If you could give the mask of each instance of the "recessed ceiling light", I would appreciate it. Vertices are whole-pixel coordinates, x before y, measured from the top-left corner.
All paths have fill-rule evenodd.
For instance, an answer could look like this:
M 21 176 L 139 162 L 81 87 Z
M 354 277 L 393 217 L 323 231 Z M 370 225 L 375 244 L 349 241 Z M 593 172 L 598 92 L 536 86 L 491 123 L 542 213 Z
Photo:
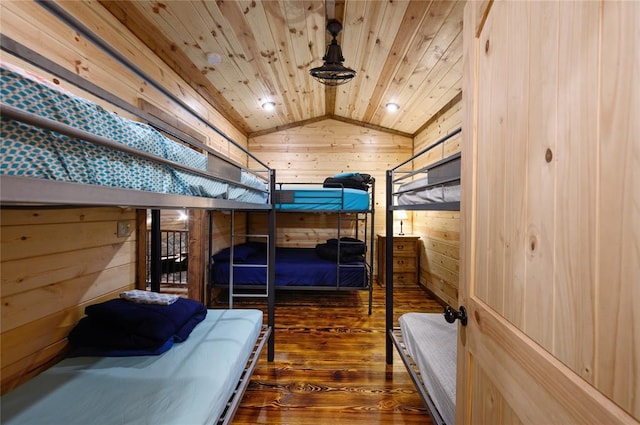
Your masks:
M 262 104 L 262 108 L 267 111 L 271 111 L 275 109 L 275 105 L 276 106 L 274 102 L 266 102 Z
M 399 105 L 395 103 L 387 103 L 386 106 L 387 111 L 390 112 L 395 112 L 399 110 Z

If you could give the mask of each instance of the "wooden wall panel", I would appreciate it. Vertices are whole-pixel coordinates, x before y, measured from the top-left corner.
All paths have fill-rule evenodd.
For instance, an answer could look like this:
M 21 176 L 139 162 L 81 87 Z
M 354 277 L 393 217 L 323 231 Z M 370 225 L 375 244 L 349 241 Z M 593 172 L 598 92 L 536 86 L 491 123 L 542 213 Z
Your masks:
M 548 263 L 548 256 L 553 250 L 553 244 L 555 200 L 554 188 L 556 171 L 553 161 L 547 161 L 549 152 L 553 156 L 558 142 L 555 133 L 557 127 L 558 107 L 556 100 L 557 86 L 557 70 L 553 61 L 549 61 L 548 57 L 556 57 L 558 53 L 558 8 L 556 3 L 546 2 L 531 9 L 530 24 L 532 28 L 538 28 L 536 43 L 530 44 L 529 63 L 533 70 L 529 73 L 532 85 L 537 87 L 536 94 L 528 97 L 529 122 L 546 122 L 547 126 L 529 126 L 528 145 L 527 181 L 534 182 L 540 190 L 526 192 L 527 206 L 526 216 L 528 221 L 524 243 L 527 243 L 525 282 L 536 282 L 536 285 L 525 285 L 524 295 L 529 308 L 524 309 L 524 322 L 529 335 L 544 346 L 551 346 L 553 337 L 553 324 L 554 272 Z M 543 204 L 547 208 L 537 208 Z M 549 320 L 540 320 L 542 316 Z
M 118 208 L 74 209 L 0 209 L 2 255 L 0 262 L 2 273 L 0 284 L 1 295 L 2 389 L 3 393 L 32 374 L 55 357 L 66 347 L 66 335 L 82 316 L 86 305 L 114 297 L 123 290 L 133 288 L 135 283 L 136 243 L 135 232 L 125 237 L 117 237 L 117 221 L 129 221 L 135 224 L 135 210 Z
M 231 245 L 231 225 L 232 217 L 230 212 L 224 211 L 226 212 L 215 211 L 213 214 L 213 237 L 212 244 L 214 253 Z M 236 235 L 242 235 L 246 234 L 247 225 L 249 217 L 253 217 L 259 223 L 265 223 L 265 229 L 266 227 L 266 218 L 267 214 L 262 212 L 255 212 L 248 214 L 244 212 L 234 212 L 234 231 Z M 235 241 L 236 244 L 241 242 L 240 238 Z
M 593 382 L 594 357 L 593 344 L 594 317 L 595 267 L 597 236 L 595 232 L 585 230 L 595 228 L 597 194 L 595 190 L 596 186 L 598 100 L 598 92 L 592 88 L 598 86 L 598 36 L 593 29 L 599 25 L 600 4 L 595 1 L 585 4 L 559 4 L 559 20 L 567 24 L 562 25 L 562 35 L 558 40 L 558 109 L 561 118 L 557 122 L 557 138 L 559 142 L 553 156 L 556 165 L 555 272 L 554 300 L 555 304 L 553 353 L 589 382 Z M 547 208 L 545 204 L 537 208 Z
M 204 303 L 206 298 L 206 278 L 207 274 L 204 268 L 193 265 L 199 265 L 208 264 L 207 259 L 209 255 L 208 246 L 209 237 L 208 233 L 209 225 L 207 212 L 203 210 L 190 210 L 188 224 L 189 235 L 188 240 L 188 249 L 190 266 L 188 268 L 188 298 Z
M 597 182 L 599 189 L 599 200 L 595 214 L 597 218 L 595 229 L 598 244 L 594 260 L 596 273 L 595 297 L 597 304 L 596 326 L 598 330 L 595 340 L 596 351 L 594 375 L 597 387 L 640 421 L 640 317 L 638 310 L 640 303 L 640 119 L 640 91 L 637 80 L 640 73 L 640 33 L 638 25 L 640 21 L 640 2 L 603 2 L 601 16 L 603 31 L 601 37 L 601 57 L 599 109 Z
M 478 147 L 478 162 L 487 165 L 483 171 L 479 171 L 478 200 L 483 202 L 485 207 L 478 209 L 478 240 L 483 242 L 478 245 L 487 252 L 478 265 L 486 282 L 492 282 L 491 288 L 478 286 L 477 294 L 484 292 L 482 299 L 500 311 L 504 311 L 505 292 L 503 275 L 506 245 L 499 242 L 504 239 L 505 206 L 505 194 L 504 190 L 506 161 L 505 152 L 508 110 L 505 86 L 509 74 L 507 65 L 509 58 L 508 33 L 506 25 L 495 25 L 495 22 L 509 22 L 504 8 L 495 8 L 487 21 L 480 42 L 488 59 L 480 62 L 479 87 L 479 98 L 485 100 L 489 104 L 480 109 L 478 121 L 480 139 L 487 142 Z M 491 96 L 498 91 L 501 96 Z
M 480 390 L 494 386 L 523 421 L 536 423 L 541 407 L 555 414 L 562 423 L 636 423 L 640 418 L 640 380 L 634 371 L 640 370 L 640 334 L 636 310 L 640 302 L 640 189 L 640 123 L 634 118 L 640 114 L 640 94 L 636 83 L 640 53 L 638 49 L 640 8 L 636 3 L 604 2 L 494 3 L 477 41 L 476 103 L 477 116 L 465 122 L 477 125 L 477 133 L 470 137 L 469 152 L 477 148 L 473 172 L 478 182 L 474 198 L 466 225 L 476 231 L 463 241 L 469 244 L 469 276 L 466 291 L 473 324 L 465 330 L 469 343 L 471 378 Z M 503 341 L 489 341 L 495 333 L 484 314 L 491 314 L 508 329 Z M 517 335 L 536 357 L 519 354 L 513 335 Z M 491 386 L 474 375 L 475 368 L 484 368 Z M 480 422 L 485 414 L 476 412 L 471 417 Z M 503 373 L 493 367 L 497 360 Z M 482 336 L 469 337 L 479 330 Z M 483 402 L 474 398 L 471 404 Z
M 577 261 L 576 258 L 594 258 L 595 234 L 583 230 L 592 227 L 595 219 L 594 174 L 597 102 L 592 87 L 597 86 L 597 43 L 589 43 L 587 34 L 597 25 L 599 5 L 592 2 L 588 8 L 576 3 L 566 4 L 556 10 L 548 7 L 536 11 L 535 19 L 548 21 L 553 17 L 571 23 L 555 41 L 559 58 L 555 68 L 550 68 L 547 61 L 529 60 L 529 46 L 553 44 L 549 38 L 553 31 L 542 33 L 528 26 L 529 7 L 525 2 L 511 8 L 495 8 L 486 23 L 480 42 L 484 59 L 480 64 L 479 97 L 489 99 L 490 104 L 480 109 L 479 132 L 486 143 L 478 148 L 479 163 L 488 165 L 477 173 L 483 181 L 478 187 L 479 221 L 478 245 L 492 248 L 477 265 L 476 273 L 486 277 L 481 280 L 491 284 L 491 288 L 477 285 L 476 294 L 515 324 L 532 332 L 540 342 L 591 381 L 593 354 L 576 347 L 592 345 L 588 323 L 593 323 L 594 266 L 592 262 Z M 528 95 L 529 78 L 540 84 L 541 74 L 545 76 L 542 87 L 549 81 L 549 90 L 560 86 L 553 100 Z M 529 302 L 541 307 L 555 324 L 551 339 L 547 322 L 530 317 L 540 310 L 530 310 Z M 503 63 L 520 63 L 527 72 L 499 74 L 507 68 Z M 552 248 L 548 239 L 538 244 L 542 227 L 555 233 Z M 545 119 L 546 126 L 529 125 L 530 119 Z M 567 284 L 549 286 L 553 280 L 536 281 L 544 276 Z M 553 109 L 564 116 L 562 120 L 547 116 Z M 530 99 L 534 115 L 529 116 L 529 103 L 522 105 L 522 99 Z M 541 52 L 535 47 L 531 58 L 539 60 Z M 515 36 L 528 28 L 526 39 Z M 548 310 L 552 296 L 556 311 Z M 527 262 L 532 262 L 531 274 L 527 274 Z M 510 22 L 494 28 L 493 22 Z M 537 186 L 538 175 L 545 186 Z M 551 277 L 547 271 L 555 267 L 555 273 Z M 548 70 L 558 81 L 546 76 Z M 576 69 L 586 70 L 576 76 Z M 549 216 L 555 205 L 555 216 Z M 556 220 L 553 225 L 544 219 Z M 507 143 L 511 139 L 522 143 Z M 534 184 L 536 190 L 526 190 Z M 529 215 L 534 218 L 529 226 Z
M 519 325 L 523 323 L 524 286 L 525 278 L 524 268 L 525 258 L 521 250 L 521 244 L 525 237 L 527 227 L 525 213 L 527 207 L 525 198 L 527 191 L 527 145 L 523 143 L 507 143 L 504 148 L 504 181 L 505 191 L 504 200 L 505 206 L 503 239 L 504 237 L 504 275 L 512 277 L 510 284 L 504 286 L 504 316 L 514 324 Z M 506 123 L 505 130 L 513 140 L 526 140 L 529 126 L 528 108 L 521 107 L 522 99 L 529 98 L 529 58 L 527 46 L 532 41 L 528 32 L 523 30 L 528 24 L 529 3 L 519 2 L 513 5 L 509 19 L 506 53 L 509 63 L 518 63 L 519 67 L 507 67 L 509 86 L 505 103 L 506 113 L 505 119 Z
M 473 400 L 473 408 L 472 417 L 482 417 L 486 423 L 518 425 L 523 423 L 517 416 L 503 397 L 492 381 L 491 377 L 487 375 L 487 373 L 481 369 L 477 368 L 472 371 L 474 375 L 473 380 L 473 385 L 471 389 L 471 396 Z
M 411 156 L 413 142 L 411 138 L 362 127 L 339 121 L 328 119 L 303 126 L 251 138 L 248 145 L 251 152 L 277 170 L 277 182 L 309 182 L 322 183 L 325 178 L 340 172 L 358 172 L 370 174 L 376 179 L 375 202 L 375 233 L 384 233 L 385 179 L 385 171 Z M 335 237 L 333 219 L 323 215 L 281 213 L 277 215 L 278 243 L 298 245 L 315 245 L 316 241 L 323 242 L 329 237 Z M 334 233 L 324 233 L 323 227 Z
M 456 211 L 415 211 L 409 213 L 411 218 L 410 227 L 410 233 L 420 236 L 420 275 L 419 282 L 445 303 L 457 307 L 458 302 L 460 247 L 460 213 Z M 414 138 L 414 151 L 419 152 L 461 126 L 461 100 L 440 112 L 438 118 L 434 120 Z M 416 169 L 460 151 L 460 143 L 461 137 L 458 135 L 447 141 L 442 147 L 432 154 L 426 156 L 413 164 Z

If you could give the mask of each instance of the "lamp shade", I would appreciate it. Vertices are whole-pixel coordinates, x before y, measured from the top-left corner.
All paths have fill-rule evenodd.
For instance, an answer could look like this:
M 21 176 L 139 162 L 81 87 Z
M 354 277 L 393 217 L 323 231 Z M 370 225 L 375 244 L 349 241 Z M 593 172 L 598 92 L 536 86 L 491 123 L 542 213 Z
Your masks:
M 401 221 L 400 222 L 400 230 L 399 235 L 404 235 L 403 228 L 403 221 L 408 219 L 408 215 L 406 211 L 404 210 L 399 210 L 394 214 L 394 218 Z
M 394 217 L 398 220 L 404 220 L 408 219 L 408 215 L 406 211 L 404 210 L 399 210 L 394 213 Z

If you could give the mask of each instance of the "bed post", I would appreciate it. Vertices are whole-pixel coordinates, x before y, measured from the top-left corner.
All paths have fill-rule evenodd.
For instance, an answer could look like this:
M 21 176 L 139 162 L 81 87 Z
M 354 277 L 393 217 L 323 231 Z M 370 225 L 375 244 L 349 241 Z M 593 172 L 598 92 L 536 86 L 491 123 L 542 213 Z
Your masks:
M 386 227 L 386 244 L 384 249 L 386 250 L 385 266 L 386 274 L 386 299 L 385 303 L 386 307 L 386 360 L 387 364 L 393 364 L 393 343 L 390 334 L 393 329 L 393 208 L 392 210 L 393 202 L 393 186 L 393 170 L 387 170 L 386 181 L 386 217 L 385 221 Z
M 268 362 L 274 361 L 275 345 L 275 258 L 276 234 L 276 211 L 275 207 L 276 179 L 276 171 L 271 168 L 269 172 L 270 176 L 269 182 L 270 190 L 270 197 L 269 201 L 271 205 L 268 214 L 268 272 L 267 281 L 268 303 L 268 325 L 271 329 L 271 333 L 268 342 Z
M 371 203 L 370 210 L 371 214 L 369 227 L 365 226 L 365 232 L 369 231 L 370 244 L 369 255 L 370 272 L 369 283 L 369 297 L 368 314 L 371 315 L 372 313 L 373 292 L 374 280 L 374 261 L 375 227 L 375 178 L 372 182 L 371 193 Z
M 147 209 L 136 209 L 136 284 L 135 288 L 141 290 L 147 290 L 147 279 L 148 275 L 147 270 L 148 261 L 147 256 L 148 255 L 147 250 L 149 245 L 147 222 Z
M 161 259 L 160 260 L 162 246 L 161 239 L 161 230 L 160 226 L 161 218 L 161 211 L 158 209 L 151 209 L 151 236 L 150 269 L 150 289 L 154 292 L 160 292 L 160 283 L 162 270 Z

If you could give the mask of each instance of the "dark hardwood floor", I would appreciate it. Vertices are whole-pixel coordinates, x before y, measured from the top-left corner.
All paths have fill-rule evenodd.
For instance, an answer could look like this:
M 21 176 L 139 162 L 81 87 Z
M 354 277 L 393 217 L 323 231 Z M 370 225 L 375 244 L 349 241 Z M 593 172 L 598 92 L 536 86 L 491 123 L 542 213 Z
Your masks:
M 385 363 L 385 289 L 375 283 L 372 315 L 367 315 L 368 295 L 366 291 L 323 292 L 309 291 L 283 291 L 276 293 L 275 362 L 267 362 L 265 349 L 234 419 L 233 424 L 415 424 L 432 424 L 431 419 L 400 358 L 395 351 L 393 366 Z M 441 306 L 417 286 L 397 288 L 395 298 L 395 316 L 411 311 L 442 312 Z M 264 308 L 263 301 L 246 299 L 235 302 L 236 307 L 251 307 Z

